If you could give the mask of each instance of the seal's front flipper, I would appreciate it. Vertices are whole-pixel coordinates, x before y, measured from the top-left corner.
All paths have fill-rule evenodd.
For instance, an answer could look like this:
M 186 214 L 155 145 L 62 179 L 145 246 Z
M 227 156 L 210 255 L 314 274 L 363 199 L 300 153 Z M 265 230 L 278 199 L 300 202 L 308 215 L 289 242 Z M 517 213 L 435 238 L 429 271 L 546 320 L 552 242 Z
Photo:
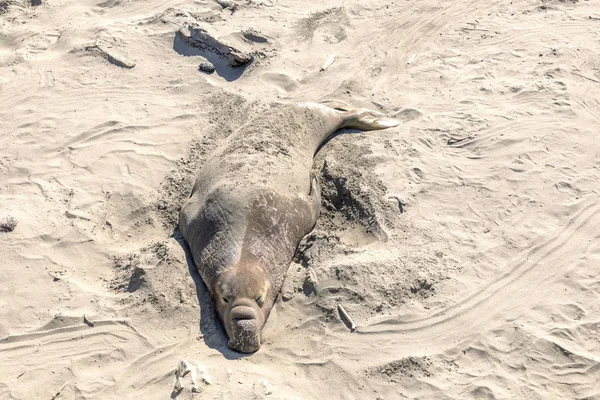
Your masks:
M 342 128 L 350 128 L 364 130 L 378 130 L 390 128 L 399 125 L 402 121 L 387 117 L 380 113 L 375 111 L 364 109 L 346 112 Z

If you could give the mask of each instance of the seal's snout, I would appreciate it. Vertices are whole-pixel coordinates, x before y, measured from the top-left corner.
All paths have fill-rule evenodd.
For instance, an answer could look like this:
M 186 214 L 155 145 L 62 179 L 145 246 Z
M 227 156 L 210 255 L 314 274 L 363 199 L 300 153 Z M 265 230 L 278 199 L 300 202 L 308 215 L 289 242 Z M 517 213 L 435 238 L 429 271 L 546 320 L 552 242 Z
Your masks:
M 241 320 L 251 320 L 256 318 L 256 312 L 253 308 L 245 306 L 236 306 L 238 307 L 234 307 L 231 311 L 231 317 L 232 321 Z
M 233 350 L 244 353 L 252 353 L 256 351 L 260 348 L 260 325 L 257 319 L 251 318 L 253 319 L 236 319 L 232 321 L 232 334 L 230 339 L 228 342 L 228 346 Z
M 228 343 L 229 348 L 236 351 L 244 353 L 251 353 L 257 351 L 260 347 L 260 332 L 261 324 L 256 311 L 251 307 L 239 305 L 232 308 L 230 313 L 231 323 L 230 328 L 231 334 Z

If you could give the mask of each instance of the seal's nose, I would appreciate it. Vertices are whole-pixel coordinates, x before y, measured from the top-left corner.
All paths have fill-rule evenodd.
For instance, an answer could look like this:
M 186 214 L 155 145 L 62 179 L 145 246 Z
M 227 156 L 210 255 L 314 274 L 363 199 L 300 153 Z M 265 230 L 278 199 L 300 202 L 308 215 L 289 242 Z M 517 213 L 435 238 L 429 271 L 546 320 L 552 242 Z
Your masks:
M 250 307 L 244 306 L 237 306 L 232 309 L 230 314 L 232 321 L 244 320 L 248 320 L 255 319 L 256 317 L 256 313 L 254 309 Z

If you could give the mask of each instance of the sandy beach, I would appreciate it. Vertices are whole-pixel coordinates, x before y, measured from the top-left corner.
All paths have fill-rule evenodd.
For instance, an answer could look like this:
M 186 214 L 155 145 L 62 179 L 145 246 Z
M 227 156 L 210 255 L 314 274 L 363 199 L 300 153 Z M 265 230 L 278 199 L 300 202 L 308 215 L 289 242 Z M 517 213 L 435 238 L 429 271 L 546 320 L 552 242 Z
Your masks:
M 600 4 L 591 0 L 439 1 L 373 0 L 0 0 L 0 399 L 600 399 Z M 261 350 L 248 356 L 231 351 L 207 291 L 176 228 L 179 209 L 204 161 L 232 132 L 275 102 L 336 102 L 376 110 L 403 122 L 395 128 L 371 132 L 341 132 L 316 153 L 313 170 L 321 181 L 322 205 L 316 228 L 302 241 L 265 329 Z M 341 302 L 358 327 L 352 333 L 337 311 Z M 204 31 L 218 47 L 204 48 L 193 40 Z

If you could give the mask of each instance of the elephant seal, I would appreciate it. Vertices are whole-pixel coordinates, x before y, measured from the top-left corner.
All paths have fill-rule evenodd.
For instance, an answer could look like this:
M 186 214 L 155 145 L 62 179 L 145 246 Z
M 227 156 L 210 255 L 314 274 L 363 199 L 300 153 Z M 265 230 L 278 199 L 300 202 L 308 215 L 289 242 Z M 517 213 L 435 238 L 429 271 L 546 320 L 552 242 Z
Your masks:
M 319 183 L 316 178 L 311 176 L 313 157 L 324 141 L 340 128 L 367 130 L 384 129 L 398 125 L 399 121 L 383 117 L 380 113 L 363 109 L 336 109 L 317 103 L 296 104 L 275 104 L 230 135 L 223 144 L 211 154 L 199 172 L 190 196 L 181 209 L 179 227 L 192 255 L 195 265 L 213 298 L 216 309 L 229 338 L 228 345 L 231 349 L 245 353 L 256 352 L 260 347 L 262 329 L 281 289 L 288 269 L 301 239 L 314 228 L 321 204 Z

